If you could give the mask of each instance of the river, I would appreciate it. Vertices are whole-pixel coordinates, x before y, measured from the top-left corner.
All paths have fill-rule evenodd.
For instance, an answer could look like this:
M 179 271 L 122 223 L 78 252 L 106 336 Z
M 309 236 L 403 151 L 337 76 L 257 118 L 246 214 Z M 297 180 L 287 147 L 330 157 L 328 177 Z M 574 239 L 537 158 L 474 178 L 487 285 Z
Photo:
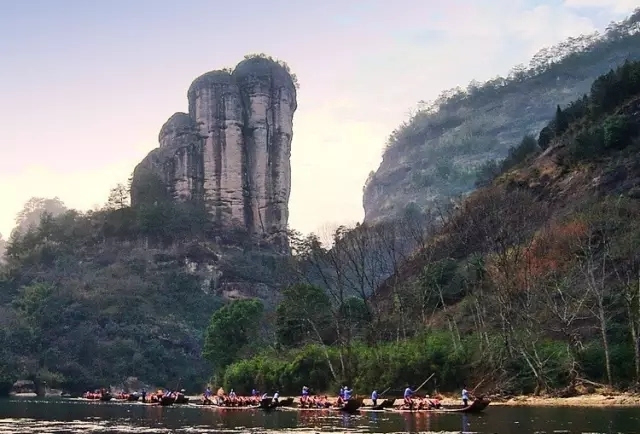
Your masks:
M 281 409 L 268 413 L 257 410 L 225 410 L 201 407 L 195 405 L 163 407 L 140 404 L 90 402 L 79 400 L 19 398 L 0 400 L 0 434 L 15 433 L 73 434 L 90 432 L 98 434 L 149 433 L 295 433 L 299 434 L 336 432 L 371 433 L 423 432 L 454 433 L 635 433 L 640 432 L 640 408 L 585 408 L 511 407 L 489 406 L 483 414 L 476 415 L 424 413 L 417 414 L 381 412 L 370 412 L 352 416 L 326 411 L 298 411 Z

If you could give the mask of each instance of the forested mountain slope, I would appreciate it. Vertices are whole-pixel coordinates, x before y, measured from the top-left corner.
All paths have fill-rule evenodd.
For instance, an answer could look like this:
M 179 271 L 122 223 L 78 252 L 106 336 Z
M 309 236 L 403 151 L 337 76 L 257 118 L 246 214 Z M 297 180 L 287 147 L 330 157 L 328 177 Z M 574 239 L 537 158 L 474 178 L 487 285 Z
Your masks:
M 4 264 L 0 264 L 0 396 L 18 379 L 31 379 L 37 383 L 79 392 L 91 388 L 121 385 L 128 377 L 136 377 L 145 384 L 175 388 L 177 383 L 191 391 L 202 386 L 212 371 L 202 357 L 203 336 L 212 314 L 229 298 L 258 297 L 269 303 L 277 286 L 286 281 L 285 271 L 288 258 L 270 250 L 257 247 L 235 233 L 220 234 L 205 217 L 203 209 L 169 201 L 157 201 L 154 206 L 130 207 L 123 198 L 129 193 L 121 186 L 115 189 L 119 199 L 101 210 L 84 213 L 69 209 L 56 216 L 45 212 L 38 224 L 21 231 L 14 231 L 7 247 Z
M 400 225 L 364 225 L 338 235 L 334 248 L 327 252 L 310 245 L 299 254 L 313 271 L 311 285 L 296 285 L 285 290 L 275 318 L 276 342 L 255 358 L 238 357 L 225 369 L 224 384 L 242 390 L 273 388 L 294 392 L 305 384 L 322 391 L 340 384 L 353 384 L 358 391 L 386 387 L 396 388 L 435 373 L 434 380 L 425 386 L 427 390 L 452 391 L 481 384 L 478 393 L 500 394 L 546 393 L 569 397 L 595 382 L 621 388 L 639 388 L 640 381 L 640 126 L 640 62 L 628 62 L 591 82 L 589 95 L 572 102 L 544 127 L 540 145 L 530 137 L 511 150 L 509 159 L 480 188 L 442 212 L 439 221 L 421 220 L 414 244 L 421 247 L 407 259 L 401 242 L 411 234 L 408 216 Z M 388 273 L 392 274 L 370 295 L 365 289 Z
M 444 92 L 434 103 L 422 106 L 415 115 L 391 134 L 379 169 L 371 173 L 365 185 L 363 201 L 366 222 L 372 222 L 396 215 L 409 208 L 427 209 L 473 190 L 478 172 L 487 161 L 504 158 L 510 147 L 517 145 L 526 133 L 537 133 L 553 116 L 558 105 L 562 107 L 589 92 L 592 83 L 598 76 L 619 65 L 626 59 L 640 59 L 639 10 L 622 22 L 610 25 L 604 35 L 596 34 L 572 38 L 552 48 L 542 50 L 533 57 L 529 65 L 515 67 L 506 78 L 498 77 L 484 84 L 472 83 L 464 90 L 459 88 Z
M 492 379 L 503 389 L 513 387 L 513 366 L 520 366 L 523 372 L 517 375 L 539 391 L 565 384 L 573 387 L 576 379 L 588 377 L 605 383 L 629 386 L 640 380 L 640 62 L 626 62 L 623 66 L 600 77 L 592 84 L 590 96 L 574 101 L 544 128 L 555 138 L 534 149 L 523 143 L 529 152 L 511 151 L 520 158 L 513 161 L 487 186 L 472 193 L 452 210 L 438 234 L 377 291 L 375 303 L 394 319 L 400 333 L 417 333 L 424 327 L 449 330 L 453 343 L 472 339 L 478 362 L 483 359 L 491 360 Z

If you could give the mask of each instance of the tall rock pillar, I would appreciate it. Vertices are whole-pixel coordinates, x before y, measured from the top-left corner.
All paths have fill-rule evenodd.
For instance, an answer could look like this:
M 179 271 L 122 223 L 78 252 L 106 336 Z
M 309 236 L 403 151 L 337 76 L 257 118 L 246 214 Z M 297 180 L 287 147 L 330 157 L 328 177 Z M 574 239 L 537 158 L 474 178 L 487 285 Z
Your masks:
M 291 172 L 290 161 L 293 115 L 297 107 L 295 86 L 289 73 L 279 64 L 269 59 L 257 57 L 246 59 L 236 66 L 233 75 L 240 89 L 245 113 L 245 158 L 247 171 L 244 188 L 249 192 L 246 199 L 245 206 L 250 209 L 251 228 L 256 233 L 278 238 L 286 235 L 288 216 L 288 202 L 291 186 Z
M 242 165 L 244 140 L 242 134 L 244 120 L 239 88 L 233 81 L 231 74 L 225 71 L 212 71 L 197 78 L 188 90 L 189 114 L 198 126 L 201 134 L 204 138 L 203 161 L 205 175 L 203 189 L 205 207 L 216 222 L 222 226 L 244 226 L 243 175 Z

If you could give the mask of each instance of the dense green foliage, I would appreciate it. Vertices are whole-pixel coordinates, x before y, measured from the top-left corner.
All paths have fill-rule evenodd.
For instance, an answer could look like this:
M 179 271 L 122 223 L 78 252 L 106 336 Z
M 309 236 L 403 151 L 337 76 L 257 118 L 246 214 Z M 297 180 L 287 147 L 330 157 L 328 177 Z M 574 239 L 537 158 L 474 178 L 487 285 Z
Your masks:
M 214 372 L 219 375 L 223 373 L 225 368 L 234 361 L 251 351 L 250 347 L 258 342 L 258 331 L 263 320 L 263 313 L 264 307 L 261 301 L 254 299 L 248 300 L 238 300 L 226 305 L 214 313 L 206 330 L 203 356 L 211 362 L 214 367 Z
M 250 255 L 241 248 L 247 239 L 232 233 L 220 236 L 215 244 L 209 241 L 220 232 L 208 224 L 201 209 L 192 204 L 178 204 L 160 197 L 153 204 L 145 203 L 135 208 L 129 207 L 127 188 L 119 186 L 113 190 L 105 209 L 81 213 L 71 210 L 53 216 L 43 207 L 31 206 L 43 201 L 29 201 L 26 215 L 39 214 L 40 223 L 25 231 L 15 231 L 7 247 L 5 262 L 0 269 L 0 384 L 4 377 L 9 384 L 19 379 L 33 379 L 51 386 L 80 391 L 89 388 L 120 384 L 129 377 L 136 377 L 149 385 L 173 387 L 178 383 L 191 390 L 198 389 L 210 375 L 210 366 L 202 357 L 204 333 L 212 313 L 222 305 L 225 278 L 269 286 L 279 279 L 278 256 L 254 247 Z
M 556 46 L 544 49 L 534 56 L 528 66 L 518 65 L 505 77 L 497 77 L 483 84 L 473 82 L 466 89 L 458 88 L 443 92 L 435 101 L 421 104 L 410 119 L 397 128 L 391 135 L 380 166 L 366 181 L 364 195 L 365 221 L 372 222 L 402 214 L 406 204 L 414 202 L 420 209 L 427 210 L 474 190 L 476 181 L 486 185 L 486 178 L 477 180 L 478 171 L 481 176 L 487 172 L 487 161 L 504 159 L 525 134 L 537 134 L 553 118 L 558 106 L 565 107 L 589 92 L 594 79 L 626 61 L 640 59 L 640 33 L 635 31 L 640 18 L 640 12 L 636 12 L 624 21 L 610 25 L 605 33 L 570 38 Z M 548 137 L 541 142 L 546 144 L 553 137 Z

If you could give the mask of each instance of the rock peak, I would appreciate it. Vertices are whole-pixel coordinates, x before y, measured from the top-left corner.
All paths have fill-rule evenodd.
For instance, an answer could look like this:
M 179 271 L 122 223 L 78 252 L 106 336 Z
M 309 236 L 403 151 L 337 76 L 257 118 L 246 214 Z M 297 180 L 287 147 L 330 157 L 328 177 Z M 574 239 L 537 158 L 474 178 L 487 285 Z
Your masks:
M 232 70 L 214 70 L 197 77 L 190 85 L 187 93 L 189 113 L 176 112 L 166 121 L 159 132 L 159 148 L 151 152 L 134 170 L 132 185 L 132 204 L 135 206 L 145 201 L 142 186 L 149 175 L 160 179 L 176 201 L 196 201 L 202 205 L 215 225 L 223 230 L 241 229 L 285 249 L 291 179 L 290 157 L 293 132 L 293 116 L 297 106 L 295 82 L 286 65 L 263 55 L 247 57 Z
M 163 139 L 167 138 L 167 136 L 172 136 L 177 135 L 184 131 L 196 127 L 196 125 L 192 118 L 186 113 L 180 112 L 176 112 L 164 123 L 159 132 L 159 138 L 160 147 L 163 147 Z M 172 140 L 167 145 L 173 144 L 176 142 Z

